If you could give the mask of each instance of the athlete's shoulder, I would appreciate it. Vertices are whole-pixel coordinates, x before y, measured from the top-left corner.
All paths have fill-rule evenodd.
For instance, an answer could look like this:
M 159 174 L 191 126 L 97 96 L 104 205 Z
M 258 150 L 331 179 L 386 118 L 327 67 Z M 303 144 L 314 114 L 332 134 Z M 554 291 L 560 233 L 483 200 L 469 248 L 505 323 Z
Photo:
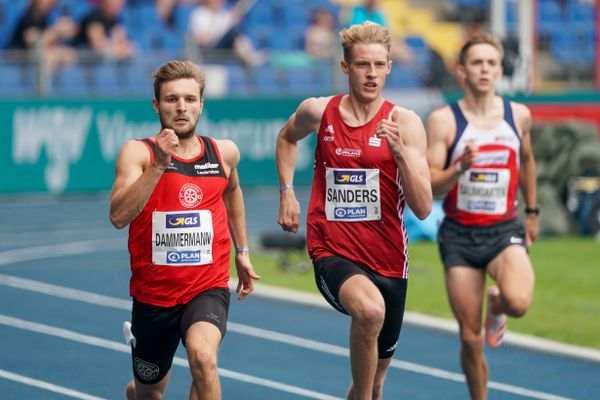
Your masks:
M 303 100 L 299 106 L 297 112 L 300 113 L 304 113 L 311 116 L 322 115 L 326 107 L 331 100 L 335 96 L 326 96 L 322 97 L 310 97 Z
M 148 138 L 144 139 L 137 139 L 127 140 L 122 146 L 121 152 L 126 153 L 133 155 L 148 155 L 151 150 L 150 145 L 144 140 L 149 140 L 151 144 L 154 144 L 155 142 L 153 138 Z
M 519 128 L 523 130 L 528 130 L 531 124 L 532 117 L 531 116 L 531 112 L 529 108 L 525 104 L 517 102 L 510 101 L 509 103 L 512 109 L 513 113 L 513 117 L 514 121 L 518 124 Z
M 446 120 L 450 120 L 454 118 L 452 109 L 450 105 L 443 105 L 431 111 L 428 117 L 428 121 L 441 122 L 446 122 Z
M 235 166 L 238 164 L 240 157 L 240 152 L 238 147 L 235 142 L 229 139 L 219 139 L 211 138 L 215 143 L 222 158 L 225 162 L 231 166 Z
M 456 129 L 456 123 L 454 115 L 450 105 L 444 105 L 432 111 L 427 118 L 427 133 L 431 140 L 438 138 L 440 139 L 452 137 Z

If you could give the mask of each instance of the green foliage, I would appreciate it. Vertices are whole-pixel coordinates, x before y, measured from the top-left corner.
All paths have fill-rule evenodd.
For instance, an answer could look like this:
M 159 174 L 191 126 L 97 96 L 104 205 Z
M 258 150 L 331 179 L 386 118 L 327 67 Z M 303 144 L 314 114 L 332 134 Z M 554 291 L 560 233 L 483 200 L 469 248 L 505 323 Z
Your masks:
M 600 304 L 600 243 L 591 238 L 575 237 L 554 238 L 539 239 L 530 250 L 530 254 L 536 275 L 536 287 L 532 305 L 527 315 L 520 319 L 510 319 L 509 330 L 572 344 L 600 348 Z M 410 264 L 409 288 L 407 302 L 407 310 L 448 318 L 453 318 L 447 301 L 442 268 L 436 243 L 423 241 L 409 244 Z M 278 265 L 279 257 L 274 253 L 252 254 L 252 259 L 256 270 L 262 277 L 261 283 L 314 293 L 318 293 L 314 281 L 311 264 L 306 272 L 289 272 Z M 303 261 L 310 262 L 307 256 Z

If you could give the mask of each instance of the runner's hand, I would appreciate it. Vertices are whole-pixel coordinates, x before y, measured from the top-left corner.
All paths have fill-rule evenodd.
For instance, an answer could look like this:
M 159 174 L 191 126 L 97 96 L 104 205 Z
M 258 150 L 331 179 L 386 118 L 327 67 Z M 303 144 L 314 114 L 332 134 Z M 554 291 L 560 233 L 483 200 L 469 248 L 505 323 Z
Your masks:
M 166 128 L 159 133 L 156 137 L 157 150 L 155 154 L 155 158 L 154 162 L 157 167 L 162 170 L 165 170 L 171 161 L 171 154 L 175 148 L 179 145 L 179 139 L 174 130 Z
M 299 228 L 300 214 L 300 205 L 295 196 L 293 189 L 288 189 L 280 193 L 280 202 L 278 223 L 285 232 L 297 232 Z
M 463 154 L 460 158 L 460 162 L 462 167 L 462 171 L 468 170 L 476 162 L 478 155 L 478 147 L 474 141 L 469 141 L 465 147 Z
M 376 136 L 380 138 L 385 138 L 394 156 L 401 158 L 405 152 L 405 147 L 398 124 L 399 112 L 395 109 L 389 119 L 383 119 L 378 122 L 376 126 Z
M 238 282 L 236 290 L 236 293 L 238 293 L 238 299 L 242 300 L 254 290 L 253 284 L 253 280 L 261 279 L 261 277 L 255 273 L 248 254 L 246 253 L 242 253 L 240 254 L 236 254 L 235 261 L 236 269 L 238 278 Z
M 538 233 L 538 216 L 535 214 L 528 214 L 524 222 L 526 245 L 529 246 L 537 239 Z

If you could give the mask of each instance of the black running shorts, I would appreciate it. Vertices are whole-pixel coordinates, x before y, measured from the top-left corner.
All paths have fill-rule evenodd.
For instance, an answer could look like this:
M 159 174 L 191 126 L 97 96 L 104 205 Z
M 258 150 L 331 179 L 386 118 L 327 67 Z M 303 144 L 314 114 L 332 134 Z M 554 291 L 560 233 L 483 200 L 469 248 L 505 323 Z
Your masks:
M 485 269 L 490 262 L 508 246 L 515 245 L 526 247 L 524 226 L 517 220 L 511 220 L 488 226 L 468 226 L 445 218 L 438 231 L 438 241 L 440 254 L 445 269 L 455 266 L 464 266 Z
M 132 356 L 133 372 L 136 379 L 145 384 L 154 384 L 163 379 L 171 367 L 174 356 L 180 340 L 185 346 L 185 340 L 187 329 L 196 322 L 203 321 L 213 323 L 220 331 L 223 338 L 225 335 L 230 296 L 229 290 L 224 288 L 213 288 L 199 294 L 186 304 L 177 305 L 172 307 L 160 307 L 138 302 L 134 298 L 132 312 L 132 332 L 135 338 L 135 345 L 132 344 Z
M 400 278 L 391 278 L 381 275 L 362 265 L 342 257 L 333 256 L 329 257 L 323 257 L 314 261 L 315 278 L 318 289 L 326 300 L 337 310 L 343 313 L 349 314 L 339 302 L 339 291 L 343 283 L 352 276 L 360 274 L 372 281 L 382 294 L 385 304 L 386 312 L 384 322 L 378 340 L 378 353 L 380 359 L 392 357 L 395 351 L 403 320 L 407 287 L 407 280 Z

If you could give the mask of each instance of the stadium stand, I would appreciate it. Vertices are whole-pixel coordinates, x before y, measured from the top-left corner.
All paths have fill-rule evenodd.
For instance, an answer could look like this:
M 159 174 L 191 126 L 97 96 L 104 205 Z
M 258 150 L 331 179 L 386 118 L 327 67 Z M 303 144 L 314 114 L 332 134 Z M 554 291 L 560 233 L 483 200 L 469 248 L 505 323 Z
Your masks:
M 187 40 L 188 22 L 194 6 L 193 2 L 183 1 L 176 4 L 171 25 L 166 23 L 157 14 L 154 0 L 129 0 L 123 12 L 122 21 L 136 47 L 136 53 L 132 58 L 116 64 L 111 60 L 89 62 L 86 53 L 80 54 L 78 64 L 58 70 L 53 76 L 44 76 L 38 60 L 29 55 L 16 57 L 4 49 L 0 55 L 0 96 L 22 96 L 73 97 L 91 95 L 146 95 L 151 72 L 158 64 L 170 58 L 191 59 L 198 62 L 223 65 L 227 73 L 226 91 L 220 95 L 250 96 L 255 94 L 278 95 L 298 95 L 328 93 L 345 89 L 336 87 L 335 73 L 339 73 L 339 54 L 333 54 L 330 62 L 312 60 L 304 51 L 304 33 L 310 22 L 311 10 L 324 8 L 341 17 L 336 30 L 344 26 L 343 9 L 355 4 L 357 0 L 258 0 L 238 26 L 250 39 L 255 47 L 269 54 L 266 63 L 254 68 L 244 65 L 227 53 L 220 57 L 202 53 Z M 390 30 L 410 48 L 413 58 L 410 63 L 396 62 L 388 83 L 389 89 L 405 89 L 429 86 L 433 83 L 431 66 L 432 60 L 442 57 L 444 67 L 451 67 L 464 35 L 464 21 L 450 21 L 432 1 L 382 0 L 381 5 L 387 16 Z M 566 78 L 589 77 L 594 63 L 594 11 L 591 2 L 575 0 L 539 0 L 538 19 L 540 50 L 545 51 Z M 0 0 L 0 47 L 5 48 L 19 17 L 26 11 L 27 1 Z M 62 15 L 68 15 L 79 22 L 92 8 L 94 2 L 78 0 L 57 0 L 49 19 L 54 20 Z M 452 0 L 444 4 L 465 15 L 487 10 L 490 0 Z M 508 33 L 515 34 L 518 24 L 518 4 L 508 0 L 506 13 Z M 228 0 L 228 7 L 233 7 L 236 1 Z

